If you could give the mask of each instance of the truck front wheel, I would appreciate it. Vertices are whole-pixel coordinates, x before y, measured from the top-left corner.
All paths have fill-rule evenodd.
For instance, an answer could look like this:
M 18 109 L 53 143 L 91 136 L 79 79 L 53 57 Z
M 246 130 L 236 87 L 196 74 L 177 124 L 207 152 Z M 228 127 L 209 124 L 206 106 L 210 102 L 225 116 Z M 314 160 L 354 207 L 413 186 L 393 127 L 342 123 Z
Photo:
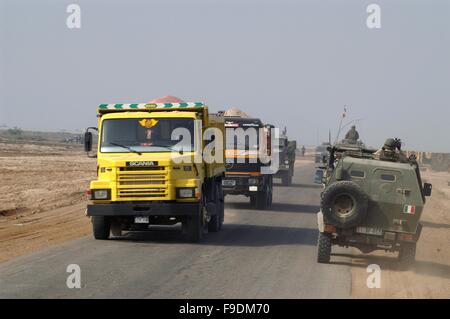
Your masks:
M 269 192 L 267 189 L 263 191 L 257 193 L 256 198 L 256 208 L 259 209 L 264 209 L 268 208 L 270 200 L 269 197 Z
M 204 228 L 204 208 L 205 207 L 201 206 L 200 207 L 197 212 L 197 213 L 191 216 L 184 222 L 186 226 L 185 227 L 189 241 L 194 242 L 200 242 L 203 236 Z
M 291 186 L 292 184 L 292 180 L 291 169 L 290 169 L 286 171 L 285 171 L 282 177 L 282 185 L 285 186 Z
M 93 230 L 93 234 L 95 239 L 101 240 L 105 240 L 109 238 L 111 226 L 110 222 L 107 217 L 103 216 L 93 216 L 92 218 Z

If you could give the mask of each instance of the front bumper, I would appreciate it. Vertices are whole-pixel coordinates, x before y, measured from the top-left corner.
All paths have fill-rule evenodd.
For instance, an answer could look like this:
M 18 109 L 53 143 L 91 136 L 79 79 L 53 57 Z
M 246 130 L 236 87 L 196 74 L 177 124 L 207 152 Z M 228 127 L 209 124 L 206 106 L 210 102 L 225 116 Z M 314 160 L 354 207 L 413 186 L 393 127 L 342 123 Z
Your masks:
M 223 190 L 224 194 L 235 195 L 244 195 L 248 196 L 257 192 L 263 189 L 263 178 L 259 177 L 249 176 L 233 176 L 227 175 L 223 180 Z M 254 183 L 250 184 L 248 179 L 257 179 L 258 183 Z M 227 185 L 228 181 L 234 181 L 234 186 Z
M 167 203 L 153 202 L 141 202 L 137 203 L 125 203 L 103 204 L 91 204 L 87 205 L 87 216 L 169 216 L 167 217 L 176 216 L 191 216 L 198 213 L 200 203 L 183 203 L 171 202 Z

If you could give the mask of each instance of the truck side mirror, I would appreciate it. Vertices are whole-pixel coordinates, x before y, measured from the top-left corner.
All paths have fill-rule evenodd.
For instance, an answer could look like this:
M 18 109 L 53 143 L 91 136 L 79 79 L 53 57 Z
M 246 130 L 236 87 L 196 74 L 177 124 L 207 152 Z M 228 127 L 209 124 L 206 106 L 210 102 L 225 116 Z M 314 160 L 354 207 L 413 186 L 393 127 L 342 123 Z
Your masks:
M 93 138 L 92 137 L 92 133 L 90 132 L 85 132 L 84 137 L 84 149 L 87 153 L 92 151 L 92 142 Z
M 425 196 L 431 196 L 432 190 L 432 184 L 428 183 L 424 183 L 423 190 L 424 197 Z

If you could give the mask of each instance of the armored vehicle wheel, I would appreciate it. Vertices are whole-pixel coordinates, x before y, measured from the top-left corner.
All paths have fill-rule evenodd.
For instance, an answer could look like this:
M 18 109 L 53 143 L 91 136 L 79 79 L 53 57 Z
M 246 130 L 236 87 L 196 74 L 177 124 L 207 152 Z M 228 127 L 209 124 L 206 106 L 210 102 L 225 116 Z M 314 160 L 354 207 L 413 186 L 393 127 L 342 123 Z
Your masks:
M 320 232 L 322 233 L 319 233 L 318 241 L 317 254 L 317 261 L 320 263 L 329 263 L 330 259 L 331 251 L 331 234 Z
M 402 243 L 400 247 L 398 258 L 399 264 L 399 268 L 403 270 L 407 270 L 408 269 L 415 263 L 416 247 L 416 243 Z
M 366 215 L 368 207 L 368 197 L 362 189 L 355 183 L 351 181 L 338 181 L 328 186 L 322 194 L 322 210 L 325 220 L 332 225 L 342 228 L 349 228 L 358 225 L 363 220 Z
M 102 240 L 108 239 L 110 235 L 110 230 L 111 226 L 110 222 L 108 218 L 104 216 L 93 216 L 92 218 L 93 230 L 93 234 L 95 239 Z

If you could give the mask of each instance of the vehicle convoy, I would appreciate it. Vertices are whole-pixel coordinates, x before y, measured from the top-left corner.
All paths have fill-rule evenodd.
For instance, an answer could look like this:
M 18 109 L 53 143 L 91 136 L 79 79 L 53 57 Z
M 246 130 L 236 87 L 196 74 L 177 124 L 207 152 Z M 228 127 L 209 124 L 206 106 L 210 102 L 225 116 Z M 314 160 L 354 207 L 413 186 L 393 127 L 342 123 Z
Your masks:
M 286 133 L 285 129 L 279 138 L 279 168 L 277 172 L 274 177 L 281 178 L 282 185 L 287 186 L 292 185 L 292 180 L 294 173 L 294 166 L 296 157 L 296 153 L 297 145 L 295 140 L 289 140 Z
M 203 103 L 198 102 L 192 103 L 180 102 L 176 103 L 103 104 L 98 107 L 98 126 L 99 140 L 97 148 L 97 180 L 91 180 L 89 193 L 91 202 L 87 207 L 87 214 L 92 220 L 94 238 L 99 239 L 107 239 L 111 235 L 120 236 L 123 231 L 149 230 L 151 225 L 172 225 L 181 222 L 183 232 L 187 234 L 190 240 L 196 242 L 200 240 L 206 231 L 216 232 L 221 229 L 224 219 L 224 197 L 222 187 L 222 181 L 225 171 L 224 158 L 224 113 L 211 114 Z M 216 152 L 222 152 L 222 161 L 214 161 L 202 152 L 206 145 L 217 145 Z M 85 132 L 85 149 L 90 155 L 92 150 L 92 127 Z M 209 128 L 214 128 L 223 133 L 206 140 L 205 132 Z
M 414 157 L 405 158 L 401 150 L 401 142 L 396 139 L 388 139 L 383 147 L 377 151 L 364 148 L 357 144 L 329 147 L 329 159 L 323 181 L 325 187 L 321 195 L 321 209 L 318 215 L 319 238 L 318 243 L 318 263 L 329 263 L 332 245 L 348 247 L 355 247 L 366 253 L 379 249 L 394 252 L 399 252 L 398 257 L 399 263 L 402 268 L 406 268 L 414 262 L 417 242 L 420 236 L 421 230 L 420 218 L 426 201 L 426 197 L 431 195 L 432 184 L 422 183 L 419 167 Z
M 272 125 L 263 124 L 260 119 L 241 116 L 225 116 L 225 128 L 227 132 L 225 156 L 226 156 L 226 172 L 223 182 L 224 191 L 225 195 L 243 195 L 250 198 L 250 202 L 253 207 L 260 209 L 267 209 L 272 205 L 273 187 L 273 173 L 267 174 L 261 169 L 264 167 L 269 167 L 272 163 L 263 161 L 262 162 L 260 154 L 264 153 L 271 156 L 271 131 Z M 238 134 L 240 129 L 243 134 Z

